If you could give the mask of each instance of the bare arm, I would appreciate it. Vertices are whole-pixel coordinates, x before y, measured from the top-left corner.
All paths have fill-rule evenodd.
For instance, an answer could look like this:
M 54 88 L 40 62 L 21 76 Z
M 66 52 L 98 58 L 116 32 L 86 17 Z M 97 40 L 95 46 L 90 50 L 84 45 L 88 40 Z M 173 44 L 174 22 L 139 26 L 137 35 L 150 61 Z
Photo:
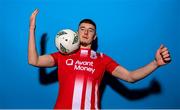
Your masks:
M 171 61 L 170 55 L 167 48 L 162 45 L 161 45 L 159 49 L 158 49 L 156 53 L 155 60 L 154 60 L 150 63 L 145 66 L 134 71 L 131 71 L 131 72 L 124 68 L 125 67 L 120 66 L 116 67 L 114 71 L 111 73 L 115 76 L 126 81 L 131 82 L 132 82 L 132 83 L 142 79 L 149 75 L 150 74 L 159 67 L 168 63 Z
M 51 58 L 53 57 L 49 55 L 45 55 L 39 56 L 37 52 L 35 40 L 35 28 L 36 16 L 38 13 L 39 12 L 37 8 L 32 14 L 30 18 L 30 22 L 29 35 L 28 50 L 28 63 L 34 66 L 43 67 L 49 67 L 54 66 L 55 63 L 53 58 Z

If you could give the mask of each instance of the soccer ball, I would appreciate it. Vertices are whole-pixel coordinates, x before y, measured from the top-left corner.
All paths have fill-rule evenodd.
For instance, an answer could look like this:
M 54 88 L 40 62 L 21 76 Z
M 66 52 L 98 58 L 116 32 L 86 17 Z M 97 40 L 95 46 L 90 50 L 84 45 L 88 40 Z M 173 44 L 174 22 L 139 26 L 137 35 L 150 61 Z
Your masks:
M 78 33 L 76 33 L 70 29 L 64 29 L 60 31 L 59 31 L 56 36 L 55 39 L 55 44 L 58 50 L 63 54 L 68 54 L 72 53 L 78 49 L 79 49 L 80 44 L 80 40 L 77 34 Z

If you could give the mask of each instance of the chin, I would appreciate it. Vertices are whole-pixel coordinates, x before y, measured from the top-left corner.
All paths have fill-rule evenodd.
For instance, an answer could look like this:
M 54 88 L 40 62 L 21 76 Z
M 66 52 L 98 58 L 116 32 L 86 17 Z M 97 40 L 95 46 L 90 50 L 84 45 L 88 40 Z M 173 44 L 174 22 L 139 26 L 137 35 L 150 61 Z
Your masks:
M 91 44 L 91 43 L 81 41 L 80 44 L 81 45 L 86 47 L 87 46 Z

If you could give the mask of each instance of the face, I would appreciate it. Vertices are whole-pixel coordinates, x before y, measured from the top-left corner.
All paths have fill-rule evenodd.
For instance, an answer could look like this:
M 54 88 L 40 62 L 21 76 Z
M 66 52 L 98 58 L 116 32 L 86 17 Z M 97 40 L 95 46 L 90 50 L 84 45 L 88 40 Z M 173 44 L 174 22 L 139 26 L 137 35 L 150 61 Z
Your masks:
M 80 38 L 80 41 L 81 45 L 86 47 L 87 46 L 91 46 L 93 40 L 95 39 L 96 35 L 96 30 L 94 25 L 87 23 L 81 23 L 78 30 L 78 34 Z

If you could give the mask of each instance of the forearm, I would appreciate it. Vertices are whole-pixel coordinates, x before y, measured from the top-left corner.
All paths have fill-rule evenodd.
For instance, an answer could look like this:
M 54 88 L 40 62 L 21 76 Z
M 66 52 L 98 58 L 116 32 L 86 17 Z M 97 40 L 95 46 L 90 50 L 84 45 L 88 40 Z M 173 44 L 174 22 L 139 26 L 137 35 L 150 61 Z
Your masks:
M 150 63 L 145 66 L 134 71 L 130 71 L 125 68 L 124 67 L 120 65 L 115 68 L 112 73 L 112 75 L 116 77 L 131 83 L 135 82 L 144 78 L 150 74 L 159 67 L 164 65 L 170 62 L 171 60 L 170 55 L 167 49 L 167 48 L 162 45 L 161 45 L 159 49 L 157 51 L 155 57 L 156 55 L 155 59 L 157 60 L 154 60 Z
M 158 65 L 156 61 L 154 59 L 152 62 L 145 66 L 134 71 L 130 72 L 130 74 L 129 74 L 131 78 L 133 81 L 134 82 L 135 82 L 144 78 L 150 74 L 159 67 L 158 66 Z
M 35 38 L 35 26 L 30 26 L 29 32 L 29 36 L 28 51 L 28 63 L 34 65 L 36 65 L 38 60 L 38 55 L 36 47 Z

